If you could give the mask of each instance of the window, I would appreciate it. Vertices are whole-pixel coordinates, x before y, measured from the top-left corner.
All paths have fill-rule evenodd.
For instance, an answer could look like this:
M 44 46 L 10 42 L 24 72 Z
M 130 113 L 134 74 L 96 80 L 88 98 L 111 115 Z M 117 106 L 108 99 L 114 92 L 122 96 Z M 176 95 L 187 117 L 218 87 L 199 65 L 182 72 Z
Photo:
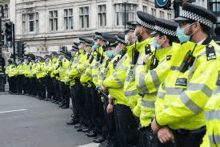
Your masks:
M 155 8 L 151 8 L 151 14 L 156 17 L 156 9 Z
M 171 13 L 167 13 L 167 17 L 169 20 L 172 19 L 172 14 Z
M 65 9 L 64 12 L 64 22 L 65 30 L 68 30 L 73 29 L 73 9 Z
M 80 10 L 80 17 L 79 15 L 80 23 L 80 27 L 83 28 L 89 28 L 89 7 L 81 7 Z
M 58 13 L 55 9 L 55 11 L 49 11 L 49 18 L 50 30 L 53 31 L 57 31 L 58 29 Z
M 22 14 L 22 33 L 24 34 L 26 31 L 26 14 Z
M 148 6 L 143 6 L 143 12 L 148 12 L 147 7 Z
M 34 30 L 34 14 L 28 14 L 28 30 L 29 32 L 33 32 Z
M 39 15 L 37 11 L 36 16 L 36 32 L 39 32 Z
M 160 11 L 160 18 L 164 18 L 164 11 Z
M 99 5 L 98 8 L 98 22 L 99 26 L 106 26 L 106 5 Z
M 121 4 L 116 4 L 115 7 L 115 24 L 116 26 L 120 25 L 124 25 L 127 21 L 131 21 L 135 20 L 136 6 L 137 5 L 131 4 L 125 4 L 127 5 Z M 126 6 L 126 10 L 125 8 Z M 125 14 L 126 11 L 126 15 Z M 126 18 L 124 17 L 126 16 Z

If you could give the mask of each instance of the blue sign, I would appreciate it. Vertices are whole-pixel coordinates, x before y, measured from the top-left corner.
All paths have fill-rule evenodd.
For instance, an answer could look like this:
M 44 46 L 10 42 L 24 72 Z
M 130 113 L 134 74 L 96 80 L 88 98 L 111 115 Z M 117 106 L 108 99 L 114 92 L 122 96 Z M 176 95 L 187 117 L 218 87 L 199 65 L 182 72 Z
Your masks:
M 169 0 L 155 0 L 158 6 L 160 7 L 164 7 L 167 3 Z

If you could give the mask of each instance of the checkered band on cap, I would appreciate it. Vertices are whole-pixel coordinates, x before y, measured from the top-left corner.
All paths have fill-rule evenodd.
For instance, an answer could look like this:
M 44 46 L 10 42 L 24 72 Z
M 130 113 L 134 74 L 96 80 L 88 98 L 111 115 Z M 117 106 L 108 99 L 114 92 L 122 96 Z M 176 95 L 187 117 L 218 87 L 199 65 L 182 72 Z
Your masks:
M 210 20 L 202 16 L 189 11 L 183 10 L 180 12 L 180 16 L 183 17 L 193 20 L 197 21 L 211 28 L 213 26 L 213 22 Z
M 117 36 L 116 36 L 118 41 L 123 42 L 124 44 L 125 41 Z
M 93 38 L 102 39 L 102 36 L 100 35 L 95 35 L 95 37 Z
M 176 36 L 176 31 L 171 30 L 166 28 L 161 27 L 156 25 L 154 29 L 156 30 L 154 31 L 159 31 L 163 33 L 164 34 L 172 36 Z
M 139 24 L 145 27 L 146 28 L 153 30 L 154 29 L 154 25 L 149 24 L 143 21 L 137 16 L 137 20 L 136 20 L 138 24 Z

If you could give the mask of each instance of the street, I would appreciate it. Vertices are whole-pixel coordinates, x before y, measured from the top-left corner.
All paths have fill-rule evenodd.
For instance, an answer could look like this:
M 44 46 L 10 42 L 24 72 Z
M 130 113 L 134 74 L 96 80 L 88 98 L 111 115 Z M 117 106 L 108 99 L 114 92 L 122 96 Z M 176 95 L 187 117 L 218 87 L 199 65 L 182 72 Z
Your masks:
M 27 96 L 19 95 L 0 95 L 0 147 L 79 147 L 97 147 L 97 144 L 92 143 L 92 138 L 88 138 L 84 133 L 80 133 L 75 130 L 73 126 L 67 126 L 66 123 L 71 119 L 72 109 L 60 109 L 57 105 L 50 102 L 42 101 L 36 98 Z

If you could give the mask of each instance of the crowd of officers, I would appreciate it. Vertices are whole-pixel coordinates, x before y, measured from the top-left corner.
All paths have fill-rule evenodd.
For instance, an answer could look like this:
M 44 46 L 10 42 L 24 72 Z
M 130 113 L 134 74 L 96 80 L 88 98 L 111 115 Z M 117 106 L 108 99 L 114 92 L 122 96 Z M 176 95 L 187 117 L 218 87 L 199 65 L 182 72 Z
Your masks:
M 84 132 L 90 137 L 95 137 L 93 142 L 99 142 L 101 147 L 128 147 L 132 146 L 139 147 L 215 147 L 220 146 L 220 70 L 220 48 L 211 37 L 209 33 L 216 22 L 216 16 L 208 10 L 199 6 L 187 3 L 183 3 L 183 8 L 178 18 L 173 21 L 156 18 L 148 13 L 137 11 L 137 20 L 128 22 L 129 28 L 124 34 L 113 35 L 108 33 L 104 33 L 96 32 L 93 40 L 83 38 L 79 38 L 80 42 L 73 45 L 73 51 L 62 50 L 59 54 L 54 51 L 51 55 L 44 58 L 31 55 L 28 56 L 16 64 L 12 62 L 6 67 L 6 72 L 10 87 L 10 92 L 20 94 L 26 94 L 36 96 L 40 99 L 50 100 L 58 104 L 63 108 L 69 108 L 69 98 L 72 97 L 73 113 L 72 118 L 68 125 L 73 125 L 79 131 Z

